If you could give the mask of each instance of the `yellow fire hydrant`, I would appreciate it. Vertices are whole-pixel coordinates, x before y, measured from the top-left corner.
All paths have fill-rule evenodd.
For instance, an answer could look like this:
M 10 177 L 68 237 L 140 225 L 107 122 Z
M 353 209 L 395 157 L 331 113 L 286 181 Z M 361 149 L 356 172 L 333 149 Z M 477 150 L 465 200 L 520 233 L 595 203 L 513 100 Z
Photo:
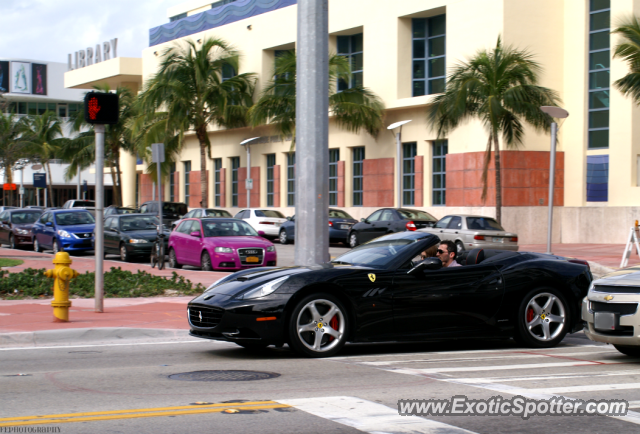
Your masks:
M 45 271 L 45 277 L 54 278 L 54 298 L 51 304 L 53 308 L 54 320 L 58 322 L 69 322 L 69 308 L 72 304 L 69 300 L 69 284 L 70 280 L 78 276 L 78 272 L 68 266 L 73 262 L 67 252 L 58 252 L 55 256 L 53 262 L 55 269 Z

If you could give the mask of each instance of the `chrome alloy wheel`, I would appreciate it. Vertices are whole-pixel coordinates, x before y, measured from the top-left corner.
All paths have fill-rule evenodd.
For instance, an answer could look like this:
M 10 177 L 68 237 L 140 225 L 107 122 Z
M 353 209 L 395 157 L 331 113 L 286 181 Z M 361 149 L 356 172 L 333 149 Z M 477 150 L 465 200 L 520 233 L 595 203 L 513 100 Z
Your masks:
M 350 247 L 354 248 L 358 246 L 358 240 L 357 233 L 353 232 L 352 232 L 349 237 L 349 243 Z
M 324 299 L 315 299 L 306 304 L 299 312 L 296 323 L 298 336 L 301 343 L 311 350 L 318 353 L 326 352 L 331 350 L 341 343 L 344 338 L 345 328 L 345 321 L 343 313 L 338 306 L 331 301 Z
M 558 337 L 563 331 L 565 327 L 566 315 L 565 307 L 560 299 L 552 293 L 545 292 L 534 295 L 525 307 L 525 320 L 526 328 L 532 337 L 540 341 L 550 341 Z
M 282 245 L 283 243 L 283 245 L 288 243 L 288 239 L 286 231 L 284 229 L 280 231 L 279 236 L 279 240 Z

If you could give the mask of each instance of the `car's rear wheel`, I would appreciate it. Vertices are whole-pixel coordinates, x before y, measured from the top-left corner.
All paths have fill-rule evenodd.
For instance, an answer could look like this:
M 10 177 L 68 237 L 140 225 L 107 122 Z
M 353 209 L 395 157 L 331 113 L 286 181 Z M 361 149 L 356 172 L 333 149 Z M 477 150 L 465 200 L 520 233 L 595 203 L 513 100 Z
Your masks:
M 346 310 L 340 301 L 335 296 L 325 293 L 318 293 L 307 296 L 298 303 L 292 312 L 289 323 L 289 341 L 292 348 L 298 352 L 310 357 L 320 358 L 333 356 L 345 345 L 348 334 L 348 318 Z
M 358 246 L 359 244 L 358 235 L 357 237 L 357 232 L 351 232 L 349 236 L 349 240 L 348 243 L 351 248 L 354 248 Z
M 633 357 L 640 357 L 640 346 L 630 346 L 614 345 L 615 348 L 620 352 L 626 355 Z
M 202 253 L 201 258 L 201 267 L 203 271 L 213 271 L 210 255 L 206 251 Z
M 121 261 L 125 262 L 129 262 L 131 258 L 126 249 L 126 246 L 123 242 L 120 246 L 120 257 Z
M 54 240 L 53 243 L 52 247 L 53 253 L 54 255 L 61 251 L 62 251 L 57 240 Z
M 41 246 L 37 239 L 37 238 L 34 237 L 34 242 L 33 247 L 34 245 L 34 251 L 37 252 L 41 252 L 43 251 Z
M 457 241 L 455 242 L 457 253 L 458 254 L 460 254 L 464 252 L 465 250 L 464 245 L 461 241 Z
M 284 245 L 289 243 L 289 239 L 287 235 L 286 230 L 282 229 L 279 234 L 279 239 L 280 243 Z
M 171 268 L 178 269 L 182 268 L 182 265 L 178 263 L 176 254 L 174 249 L 172 248 L 169 253 L 169 265 Z
M 17 246 L 15 242 L 15 237 L 12 235 L 10 235 L 9 240 L 9 245 L 10 249 L 17 249 Z
M 568 331 L 570 322 L 570 316 L 567 303 L 564 296 L 558 291 L 552 288 L 546 287 L 532 290 L 522 300 L 518 313 L 516 331 L 517 335 L 516 340 L 530 347 L 539 348 L 547 348 L 555 346 L 564 338 Z

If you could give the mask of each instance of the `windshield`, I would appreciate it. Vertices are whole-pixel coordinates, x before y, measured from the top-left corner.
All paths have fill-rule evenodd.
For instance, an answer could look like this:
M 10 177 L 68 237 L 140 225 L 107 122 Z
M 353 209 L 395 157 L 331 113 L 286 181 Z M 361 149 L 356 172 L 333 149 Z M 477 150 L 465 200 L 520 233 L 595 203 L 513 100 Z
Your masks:
M 255 212 L 256 216 L 260 217 L 277 218 L 285 218 L 283 214 L 278 211 L 272 210 L 256 210 Z
M 409 246 L 418 240 L 396 239 L 395 240 L 373 241 L 360 246 L 340 256 L 331 262 L 337 264 L 358 265 L 379 268 L 385 268 L 387 264 L 396 259 L 398 254 Z
M 248 224 L 242 221 L 222 221 L 202 220 L 202 224 L 205 237 L 241 236 L 259 236 L 257 232 Z
M 467 217 L 467 228 L 470 230 L 491 230 L 504 231 L 503 227 L 495 220 L 493 218 L 479 217 Z
M 93 216 L 88 212 L 63 212 L 55 214 L 55 220 L 57 225 L 62 226 L 68 226 L 86 224 L 94 224 L 95 220 Z
M 353 219 L 353 217 L 347 213 L 341 210 L 334 210 L 330 209 L 329 212 L 329 218 L 338 218 Z
M 131 208 L 117 208 L 116 211 L 117 214 L 132 214 L 136 213 L 136 210 Z
M 93 201 L 74 201 L 73 203 L 73 207 L 95 207 L 95 202 Z
M 186 204 L 182 203 L 164 203 L 163 206 L 163 213 L 166 214 L 180 215 L 181 216 L 187 213 L 188 211 Z
M 232 216 L 230 213 L 224 210 L 210 209 L 206 209 L 205 212 L 206 217 L 224 217 L 231 218 Z
M 436 221 L 435 217 L 434 217 L 427 213 L 422 211 L 417 210 L 403 209 L 397 210 L 404 218 L 412 220 L 417 220 Z
M 43 213 L 37 212 L 15 212 L 11 214 L 11 222 L 15 224 L 22 224 L 35 223 L 42 214 Z
M 154 216 L 151 215 L 147 216 L 142 216 L 120 217 L 120 229 L 124 232 L 128 231 L 151 230 L 156 230 L 158 223 L 158 218 Z

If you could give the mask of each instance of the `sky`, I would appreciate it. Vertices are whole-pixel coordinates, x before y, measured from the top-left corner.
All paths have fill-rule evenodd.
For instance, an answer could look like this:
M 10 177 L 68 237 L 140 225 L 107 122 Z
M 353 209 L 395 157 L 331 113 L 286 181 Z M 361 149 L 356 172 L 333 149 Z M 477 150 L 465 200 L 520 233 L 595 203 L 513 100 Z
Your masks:
M 11 59 L 24 59 L 66 63 L 68 54 L 113 39 L 118 37 L 118 57 L 141 57 L 142 50 L 149 46 L 149 29 L 169 22 L 166 13 L 168 8 L 184 2 L 184 0 L 108 0 L 104 1 L 86 0 L 0 0 L 0 26 L 2 37 L 0 41 L 0 58 Z

